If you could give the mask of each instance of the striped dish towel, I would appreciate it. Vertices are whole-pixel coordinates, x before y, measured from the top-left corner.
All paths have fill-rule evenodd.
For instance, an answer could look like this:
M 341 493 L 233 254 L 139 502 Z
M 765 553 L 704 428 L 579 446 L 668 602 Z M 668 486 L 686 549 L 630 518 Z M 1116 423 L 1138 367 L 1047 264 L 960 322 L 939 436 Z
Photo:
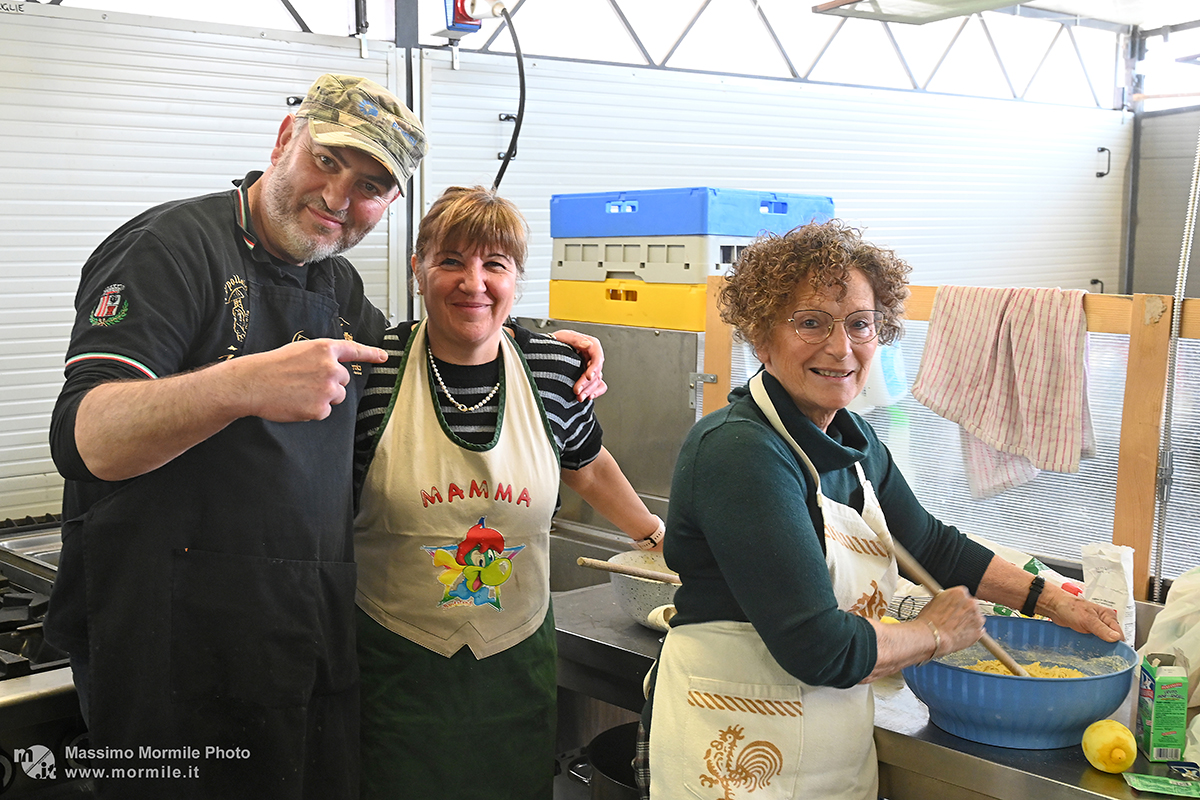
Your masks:
M 919 402 L 962 427 L 965 468 L 973 497 L 987 497 L 1028 482 L 1042 470 L 1077 473 L 1081 458 L 1095 455 L 1095 441 L 1087 400 L 1086 367 L 1086 321 L 1083 311 L 1083 290 L 1019 289 L 942 286 L 936 295 L 925 349 L 912 393 Z

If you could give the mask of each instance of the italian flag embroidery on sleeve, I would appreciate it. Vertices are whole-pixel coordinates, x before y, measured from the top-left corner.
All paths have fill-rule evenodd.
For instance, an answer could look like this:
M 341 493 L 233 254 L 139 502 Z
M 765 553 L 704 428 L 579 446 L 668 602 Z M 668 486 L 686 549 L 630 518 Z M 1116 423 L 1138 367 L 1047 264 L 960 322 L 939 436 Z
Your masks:
M 85 353 L 69 358 L 65 363 L 65 367 L 69 367 L 77 363 L 88 360 L 107 360 L 122 363 L 130 366 L 143 373 L 147 377 L 155 380 L 158 376 L 150 368 L 136 360 L 119 354 L 98 352 Z

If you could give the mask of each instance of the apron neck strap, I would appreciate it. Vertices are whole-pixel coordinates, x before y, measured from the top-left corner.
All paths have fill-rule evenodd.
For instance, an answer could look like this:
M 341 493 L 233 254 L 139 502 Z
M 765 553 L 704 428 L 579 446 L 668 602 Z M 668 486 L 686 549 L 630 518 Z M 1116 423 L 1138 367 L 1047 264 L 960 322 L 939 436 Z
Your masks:
M 785 440 L 801 459 L 810 473 L 816 484 L 816 494 L 818 505 L 822 503 L 823 497 L 820 490 L 820 477 L 815 466 L 806 454 L 786 429 L 780 417 L 765 388 L 763 377 L 763 371 L 759 371 L 748 381 L 752 398 L 774 428 Z

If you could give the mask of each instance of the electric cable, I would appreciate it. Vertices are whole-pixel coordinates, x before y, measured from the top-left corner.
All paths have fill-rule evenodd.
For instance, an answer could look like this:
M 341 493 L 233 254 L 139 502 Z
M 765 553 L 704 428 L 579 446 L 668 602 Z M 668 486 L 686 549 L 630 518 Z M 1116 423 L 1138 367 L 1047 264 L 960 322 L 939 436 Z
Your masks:
M 510 162 L 517 152 L 517 144 L 523 121 L 526 95 L 526 85 L 522 51 L 518 39 L 512 20 L 507 8 L 501 7 L 500 12 L 508 26 L 513 43 L 517 62 L 519 86 L 519 97 L 518 108 L 513 132 L 503 160 L 492 186 L 492 192 L 497 191 Z
M 1173 475 L 1172 424 L 1177 363 L 1177 351 L 1183 306 L 1191 255 L 1191 246 L 1195 231 L 1198 203 L 1200 199 L 1200 134 L 1198 137 L 1185 220 L 1172 312 L 1164 400 L 1157 480 L 1157 503 L 1154 530 L 1154 548 L 1155 558 L 1152 600 L 1162 603 L 1163 567 L 1168 506 Z

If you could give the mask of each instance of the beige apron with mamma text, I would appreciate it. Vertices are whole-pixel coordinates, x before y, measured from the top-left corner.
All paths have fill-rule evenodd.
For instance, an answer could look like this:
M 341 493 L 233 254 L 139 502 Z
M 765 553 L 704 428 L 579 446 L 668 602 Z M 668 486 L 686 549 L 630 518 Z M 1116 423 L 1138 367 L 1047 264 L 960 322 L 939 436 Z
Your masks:
M 869 684 L 844 689 L 807 685 L 780 668 L 750 622 L 719 621 L 673 627 L 666 636 L 659 661 L 650 737 L 651 797 L 655 800 L 742 798 L 773 800 L 784 798 L 876 800 L 878 777 L 873 732 L 873 695 Z M 882 617 L 895 589 L 898 567 L 883 543 L 891 540 L 880 506 L 859 464 L 855 464 L 864 493 L 864 513 L 823 497 L 816 468 L 785 429 L 763 386 L 761 372 L 750 381 L 752 396 L 776 430 L 802 459 L 817 485 L 817 500 L 823 516 L 827 566 L 840 610 L 875 619 Z
M 495 439 L 491 447 L 454 442 L 439 413 L 428 377 L 425 322 L 412 335 L 398 377 L 398 384 L 365 481 L 355 529 L 355 553 L 358 566 L 357 604 L 376 622 L 417 644 L 449 658 L 465 644 L 479 660 L 520 643 L 540 627 L 549 608 L 549 529 L 559 487 L 559 457 L 532 377 L 515 343 L 506 334 L 501 336 L 502 371 Z

